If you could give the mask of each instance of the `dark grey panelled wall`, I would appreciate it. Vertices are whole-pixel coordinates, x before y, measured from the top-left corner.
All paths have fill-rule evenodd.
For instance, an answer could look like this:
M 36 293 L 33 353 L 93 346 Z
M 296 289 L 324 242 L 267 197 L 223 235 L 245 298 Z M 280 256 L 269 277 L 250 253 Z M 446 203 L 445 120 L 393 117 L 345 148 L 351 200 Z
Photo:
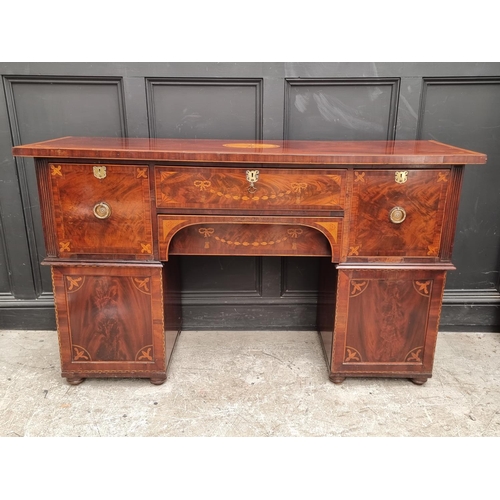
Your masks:
M 500 63 L 0 63 L 4 94 L 0 101 L 0 328 L 55 328 L 49 269 L 39 265 L 44 256 L 43 237 L 32 159 L 12 159 L 11 146 L 68 135 L 250 139 L 367 140 L 406 139 L 433 139 L 488 154 L 488 165 L 466 167 L 453 259 L 458 271 L 449 273 L 441 322 L 442 329 L 473 329 L 496 330 L 500 327 L 499 271 L 500 267 Z M 312 329 L 315 325 L 318 258 L 186 257 L 182 259 L 185 328 L 289 328 Z

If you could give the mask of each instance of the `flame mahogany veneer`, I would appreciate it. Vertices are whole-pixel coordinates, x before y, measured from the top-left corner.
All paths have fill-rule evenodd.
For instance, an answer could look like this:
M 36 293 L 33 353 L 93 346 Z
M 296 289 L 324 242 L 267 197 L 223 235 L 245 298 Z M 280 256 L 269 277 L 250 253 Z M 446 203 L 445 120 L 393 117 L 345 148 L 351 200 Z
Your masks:
M 431 376 L 446 272 L 452 269 L 451 257 L 464 165 L 486 163 L 486 155 L 432 141 L 377 141 L 355 142 L 299 141 L 243 141 L 66 137 L 13 148 L 14 155 L 35 158 L 47 254 L 44 264 L 51 265 L 63 377 L 75 385 L 89 377 L 144 377 L 156 384 L 165 382 L 169 360 L 181 325 L 179 255 L 233 255 L 322 256 L 318 310 L 318 326 L 331 381 L 339 383 L 347 377 L 401 377 L 422 385 Z

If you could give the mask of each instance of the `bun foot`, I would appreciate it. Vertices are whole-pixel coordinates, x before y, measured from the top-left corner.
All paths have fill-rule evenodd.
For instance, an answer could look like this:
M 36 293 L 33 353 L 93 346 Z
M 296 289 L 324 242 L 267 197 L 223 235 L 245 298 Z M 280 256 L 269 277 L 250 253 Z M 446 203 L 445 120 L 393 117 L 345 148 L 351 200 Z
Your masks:
M 80 377 L 67 377 L 67 383 L 71 385 L 78 385 L 82 383 L 85 379 Z
M 164 378 L 152 378 L 150 379 L 150 383 L 154 385 L 161 385 L 166 381 L 166 377 Z
M 334 375 L 330 375 L 329 377 L 330 381 L 334 383 L 335 384 L 341 384 L 347 378 L 344 376 Z
M 412 383 L 413 383 L 416 385 L 423 385 L 428 379 L 428 377 L 415 377 L 410 379 Z

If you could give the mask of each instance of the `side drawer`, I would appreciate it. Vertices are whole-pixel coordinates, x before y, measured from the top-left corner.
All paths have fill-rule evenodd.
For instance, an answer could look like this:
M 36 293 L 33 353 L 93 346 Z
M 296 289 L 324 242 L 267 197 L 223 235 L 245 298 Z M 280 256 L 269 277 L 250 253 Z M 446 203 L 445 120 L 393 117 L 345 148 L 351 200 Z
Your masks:
M 347 256 L 347 261 L 356 261 L 364 258 L 407 257 L 420 257 L 436 259 L 440 256 L 441 236 L 449 187 L 450 169 L 445 169 L 420 170 L 355 170 L 353 180 L 353 193 L 350 214 L 350 228 Z
M 157 207 L 162 208 L 235 209 L 260 211 L 265 210 L 279 210 L 308 209 L 333 211 L 343 210 L 345 195 L 345 170 L 259 168 L 255 166 L 248 168 L 224 168 L 220 167 L 208 168 L 155 166 L 155 174 Z
M 151 259 L 153 254 L 151 204 L 148 167 L 139 165 L 108 165 L 49 163 L 49 171 L 54 208 L 54 218 L 59 258 L 71 258 L 81 255 L 101 257 L 108 256 L 118 258 Z

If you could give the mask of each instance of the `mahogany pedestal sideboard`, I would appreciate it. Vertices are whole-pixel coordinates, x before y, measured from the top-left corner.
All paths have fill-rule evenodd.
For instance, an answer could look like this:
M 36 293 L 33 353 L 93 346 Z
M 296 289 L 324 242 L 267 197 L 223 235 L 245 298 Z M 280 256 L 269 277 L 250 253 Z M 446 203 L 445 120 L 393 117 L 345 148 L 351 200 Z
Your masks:
M 431 376 L 446 272 L 453 269 L 451 257 L 464 165 L 486 163 L 486 155 L 431 141 L 315 142 L 303 141 L 241 141 L 66 137 L 13 148 L 14 156 L 34 157 L 38 184 L 47 254 L 44 264 L 51 265 L 63 378 L 76 385 L 89 377 L 143 377 L 158 385 L 165 382 L 169 360 L 181 325 L 179 255 L 322 256 L 318 304 L 318 327 L 331 380 L 338 384 L 348 377 L 401 377 L 422 385 Z

